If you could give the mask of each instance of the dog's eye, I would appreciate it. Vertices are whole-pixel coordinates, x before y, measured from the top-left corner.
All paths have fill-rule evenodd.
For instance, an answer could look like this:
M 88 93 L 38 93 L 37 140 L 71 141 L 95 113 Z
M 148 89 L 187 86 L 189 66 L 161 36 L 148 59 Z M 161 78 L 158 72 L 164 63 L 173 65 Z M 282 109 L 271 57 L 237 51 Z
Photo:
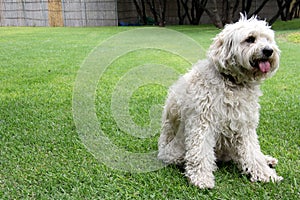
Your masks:
M 248 43 L 254 43 L 255 41 L 255 37 L 253 36 L 249 36 L 245 41 Z

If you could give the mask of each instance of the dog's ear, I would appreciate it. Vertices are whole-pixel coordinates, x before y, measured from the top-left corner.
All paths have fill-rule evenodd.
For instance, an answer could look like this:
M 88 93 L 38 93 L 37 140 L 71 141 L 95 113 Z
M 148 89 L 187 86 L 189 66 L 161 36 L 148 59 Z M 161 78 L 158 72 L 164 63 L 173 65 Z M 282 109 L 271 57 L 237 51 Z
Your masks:
M 213 62 L 213 63 L 217 64 L 219 59 L 217 58 L 219 57 L 221 53 L 221 49 L 223 45 L 223 42 L 219 33 L 213 40 L 213 42 L 210 46 L 208 52 L 208 58 L 212 60 Z
M 229 60 L 231 60 L 232 56 L 233 41 L 232 40 L 233 36 L 227 35 L 225 38 L 225 34 L 223 30 L 222 32 L 217 35 L 214 39 L 213 42 L 210 47 L 208 53 L 208 58 L 212 60 L 218 68 L 218 70 L 220 70 L 225 69 L 228 64 Z

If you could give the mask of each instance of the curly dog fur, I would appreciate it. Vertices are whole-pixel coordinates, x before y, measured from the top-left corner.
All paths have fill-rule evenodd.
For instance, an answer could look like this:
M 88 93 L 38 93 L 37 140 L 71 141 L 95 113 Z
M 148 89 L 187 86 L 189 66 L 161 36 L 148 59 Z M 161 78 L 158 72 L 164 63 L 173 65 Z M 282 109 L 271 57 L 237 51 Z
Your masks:
M 281 181 L 282 177 L 278 176 L 273 168 L 278 163 L 277 159 L 262 153 L 260 148 L 256 131 L 259 121 L 259 98 L 262 94 L 259 87 L 262 81 L 272 76 L 279 67 L 279 56 L 280 52 L 274 40 L 274 33 L 265 21 L 259 20 L 255 17 L 249 19 L 241 15 L 240 20 L 233 24 L 226 25 L 222 32 L 216 36 L 208 51 L 207 60 L 200 61 L 186 74 L 179 79 L 169 90 L 162 117 L 162 129 L 158 144 L 159 148 L 158 158 L 168 164 L 184 164 L 185 174 L 191 183 L 201 188 L 214 188 L 214 177 L 213 173 L 217 168 L 216 161 L 226 161 L 233 160 L 240 168 L 244 174 L 249 174 L 252 181 L 272 182 Z

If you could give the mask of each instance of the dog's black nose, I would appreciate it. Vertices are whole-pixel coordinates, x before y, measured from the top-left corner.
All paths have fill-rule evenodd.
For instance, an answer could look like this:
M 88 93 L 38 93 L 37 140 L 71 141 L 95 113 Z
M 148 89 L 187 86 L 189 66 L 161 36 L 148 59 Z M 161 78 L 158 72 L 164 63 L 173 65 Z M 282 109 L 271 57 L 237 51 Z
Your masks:
M 265 47 L 262 51 L 264 56 L 269 57 L 272 55 L 273 51 L 274 50 L 268 47 L 266 49 Z

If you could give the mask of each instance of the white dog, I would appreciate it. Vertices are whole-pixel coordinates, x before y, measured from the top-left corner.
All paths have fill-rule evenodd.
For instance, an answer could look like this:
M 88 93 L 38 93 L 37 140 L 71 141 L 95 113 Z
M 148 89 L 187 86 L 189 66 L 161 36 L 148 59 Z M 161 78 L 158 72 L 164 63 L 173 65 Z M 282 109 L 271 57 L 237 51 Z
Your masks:
M 279 66 L 279 50 L 274 39 L 274 33 L 265 21 L 258 20 L 255 16 L 249 19 L 241 15 L 240 20 L 234 24 L 226 25 L 223 31 L 216 36 L 208 51 L 208 60 L 200 61 L 186 74 L 177 81 L 169 90 L 162 117 L 162 131 L 158 142 L 159 150 L 158 158 L 168 164 L 185 164 L 185 174 L 191 183 L 201 188 L 214 188 L 214 177 L 213 172 L 217 169 L 216 160 L 224 161 L 233 160 L 245 174 L 249 174 L 252 181 L 274 182 L 281 181 L 282 177 L 278 176 L 273 168 L 278 163 L 277 159 L 262 153 L 260 148 L 256 131 L 259 120 L 259 98 L 262 94 L 259 87 L 261 82 L 275 73 Z

